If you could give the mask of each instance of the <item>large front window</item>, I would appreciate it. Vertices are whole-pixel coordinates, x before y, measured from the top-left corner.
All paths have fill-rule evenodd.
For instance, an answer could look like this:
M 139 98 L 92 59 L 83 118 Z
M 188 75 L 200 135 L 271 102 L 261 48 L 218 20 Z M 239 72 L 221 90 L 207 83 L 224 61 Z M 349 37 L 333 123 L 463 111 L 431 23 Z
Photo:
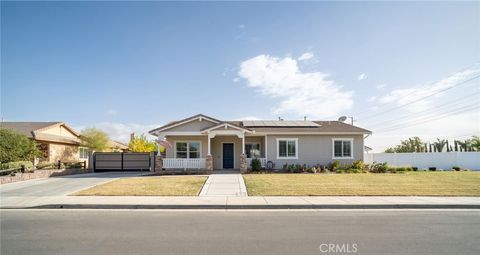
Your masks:
M 258 143 L 246 143 L 245 146 L 245 151 L 247 158 L 259 158 L 260 156 L 260 144 Z
M 334 139 L 333 142 L 333 158 L 352 158 L 352 149 L 353 139 Z
M 282 159 L 294 159 L 298 158 L 297 150 L 298 144 L 298 139 L 294 138 L 290 138 L 292 139 L 277 139 L 277 158 Z
M 175 153 L 176 158 L 200 158 L 201 150 L 200 142 L 176 142 L 176 155 Z

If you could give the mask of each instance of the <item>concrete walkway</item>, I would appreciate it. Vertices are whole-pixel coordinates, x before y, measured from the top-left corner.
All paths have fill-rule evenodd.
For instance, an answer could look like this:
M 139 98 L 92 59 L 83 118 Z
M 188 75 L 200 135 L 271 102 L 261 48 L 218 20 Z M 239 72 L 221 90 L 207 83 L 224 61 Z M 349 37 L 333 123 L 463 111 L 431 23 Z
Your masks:
M 242 175 L 239 173 L 214 173 L 209 176 L 199 195 L 201 197 L 215 196 L 228 197 L 246 197 L 247 195 L 246 187 Z
M 480 197 L 427 197 L 407 196 L 403 197 L 389 196 L 316 196 L 297 196 L 293 197 L 277 196 L 253 196 L 249 197 L 219 196 L 190 197 L 182 196 L 54 196 L 32 197 L 1 197 L 0 209 L 48 208 L 65 208 L 120 209 L 480 209 Z

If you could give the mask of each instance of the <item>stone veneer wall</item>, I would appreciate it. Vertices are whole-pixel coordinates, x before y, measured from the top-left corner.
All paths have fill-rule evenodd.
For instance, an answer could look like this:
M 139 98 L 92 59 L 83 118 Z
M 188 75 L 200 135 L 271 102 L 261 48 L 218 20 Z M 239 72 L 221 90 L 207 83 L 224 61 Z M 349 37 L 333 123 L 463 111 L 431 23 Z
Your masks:
M 77 174 L 85 173 L 89 173 L 93 172 L 89 169 L 55 169 L 53 170 L 36 170 L 32 173 L 18 173 L 17 172 L 15 176 L 6 175 L 8 176 L 0 176 L 0 184 L 12 183 L 15 182 L 28 180 L 33 179 L 44 178 L 58 176 Z

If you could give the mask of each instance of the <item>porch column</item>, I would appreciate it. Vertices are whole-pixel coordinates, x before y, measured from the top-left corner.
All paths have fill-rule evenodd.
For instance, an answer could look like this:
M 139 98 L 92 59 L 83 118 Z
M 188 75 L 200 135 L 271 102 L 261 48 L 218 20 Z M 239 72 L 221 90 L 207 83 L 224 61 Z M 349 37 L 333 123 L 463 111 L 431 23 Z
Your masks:
M 212 134 L 211 136 L 210 132 L 208 132 L 207 141 L 208 139 L 207 145 L 208 151 L 207 155 L 211 155 L 211 142 Z
M 242 138 L 242 154 L 245 154 L 245 136 L 243 133 Z
M 267 152 L 268 147 L 267 143 L 268 145 L 267 140 L 267 135 L 265 135 L 264 139 L 265 153 L 264 157 L 268 163 L 268 159 L 267 157 L 268 153 Z

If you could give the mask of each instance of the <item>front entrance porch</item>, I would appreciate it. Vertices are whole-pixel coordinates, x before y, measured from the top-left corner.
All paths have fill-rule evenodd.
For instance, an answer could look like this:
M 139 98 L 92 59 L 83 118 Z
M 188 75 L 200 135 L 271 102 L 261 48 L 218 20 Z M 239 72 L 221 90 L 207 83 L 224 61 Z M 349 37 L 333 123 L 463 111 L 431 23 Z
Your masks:
M 177 135 L 164 137 L 172 146 L 166 151 L 162 166 L 164 169 L 203 170 L 209 173 L 215 170 L 239 170 L 244 173 L 250 166 L 251 158 L 255 157 L 260 159 L 263 168 L 266 166 L 266 135 L 256 135 L 247 130 L 241 129 L 226 123 L 225 125 L 217 126 L 212 129 L 203 130 L 200 135 L 195 135 L 181 136 Z

